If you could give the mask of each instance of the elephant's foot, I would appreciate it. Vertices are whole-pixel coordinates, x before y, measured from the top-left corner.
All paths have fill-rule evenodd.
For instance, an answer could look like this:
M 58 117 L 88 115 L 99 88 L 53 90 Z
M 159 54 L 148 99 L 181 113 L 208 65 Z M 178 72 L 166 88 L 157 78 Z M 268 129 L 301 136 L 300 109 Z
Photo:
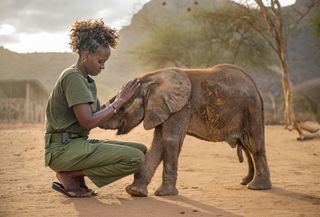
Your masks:
M 167 184 L 163 184 L 156 190 L 155 195 L 158 196 L 169 196 L 178 195 L 178 191 L 175 186 Z
M 126 187 L 126 192 L 132 196 L 141 197 L 147 197 L 148 195 L 148 193 L 147 186 L 139 186 L 132 184 Z
M 246 185 L 252 181 L 253 177 L 253 175 L 248 174 L 247 176 L 243 178 L 240 182 L 240 184 L 245 185 Z
M 248 189 L 257 190 L 264 190 L 271 189 L 272 185 L 270 179 L 268 178 L 254 178 L 247 186 Z

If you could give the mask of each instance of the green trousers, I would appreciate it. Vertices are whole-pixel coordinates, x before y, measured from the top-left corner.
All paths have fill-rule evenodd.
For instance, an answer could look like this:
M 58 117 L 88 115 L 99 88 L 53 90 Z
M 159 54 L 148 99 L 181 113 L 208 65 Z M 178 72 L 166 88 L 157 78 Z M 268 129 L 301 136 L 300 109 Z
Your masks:
M 58 172 L 65 171 L 71 171 L 82 170 L 85 175 L 98 187 L 102 187 L 137 171 L 144 161 L 144 157 L 147 149 L 143 144 L 110 140 L 91 140 L 84 137 L 70 139 L 66 144 L 52 142 L 50 138 L 51 134 L 45 134 L 45 141 L 46 145 L 45 152 L 45 165 Z

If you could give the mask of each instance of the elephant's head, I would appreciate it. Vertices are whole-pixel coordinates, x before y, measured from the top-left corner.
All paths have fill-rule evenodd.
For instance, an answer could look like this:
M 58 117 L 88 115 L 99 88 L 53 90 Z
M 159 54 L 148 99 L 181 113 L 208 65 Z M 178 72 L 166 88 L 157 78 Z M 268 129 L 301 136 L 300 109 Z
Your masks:
M 143 125 L 146 130 L 154 128 L 168 119 L 170 115 L 182 109 L 186 105 L 191 93 L 191 83 L 187 75 L 183 72 L 174 68 L 170 68 L 148 74 L 140 78 L 141 82 L 141 85 L 133 98 L 121 107 L 115 115 L 103 124 L 102 128 L 109 129 L 118 129 L 117 134 L 125 134 L 135 127 L 143 121 Z M 114 97 L 111 102 L 116 98 Z

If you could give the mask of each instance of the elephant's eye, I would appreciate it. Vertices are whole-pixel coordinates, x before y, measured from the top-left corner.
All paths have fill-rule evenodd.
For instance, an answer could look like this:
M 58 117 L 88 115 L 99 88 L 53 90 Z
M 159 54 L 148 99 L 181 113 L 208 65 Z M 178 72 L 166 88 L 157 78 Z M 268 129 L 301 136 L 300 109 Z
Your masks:
M 124 112 L 125 111 L 125 107 L 123 106 L 122 106 L 118 109 L 120 112 Z

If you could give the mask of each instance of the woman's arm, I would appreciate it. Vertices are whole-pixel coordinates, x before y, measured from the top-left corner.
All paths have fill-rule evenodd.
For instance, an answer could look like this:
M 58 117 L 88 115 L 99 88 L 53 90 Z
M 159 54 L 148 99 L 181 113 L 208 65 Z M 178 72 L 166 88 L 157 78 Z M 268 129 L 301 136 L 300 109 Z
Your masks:
M 138 79 L 134 79 L 126 84 L 119 94 L 119 98 L 116 99 L 112 104 L 112 106 L 109 106 L 97 112 L 93 113 L 91 109 L 90 104 L 86 103 L 74 105 L 72 108 L 79 122 L 81 127 L 87 130 L 89 130 L 96 127 L 100 125 L 107 120 L 114 114 L 114 109 L 118 110 L 122 105 L 132 98 L 132 97 L 139 86 L 140 85 L 140 81 Z

